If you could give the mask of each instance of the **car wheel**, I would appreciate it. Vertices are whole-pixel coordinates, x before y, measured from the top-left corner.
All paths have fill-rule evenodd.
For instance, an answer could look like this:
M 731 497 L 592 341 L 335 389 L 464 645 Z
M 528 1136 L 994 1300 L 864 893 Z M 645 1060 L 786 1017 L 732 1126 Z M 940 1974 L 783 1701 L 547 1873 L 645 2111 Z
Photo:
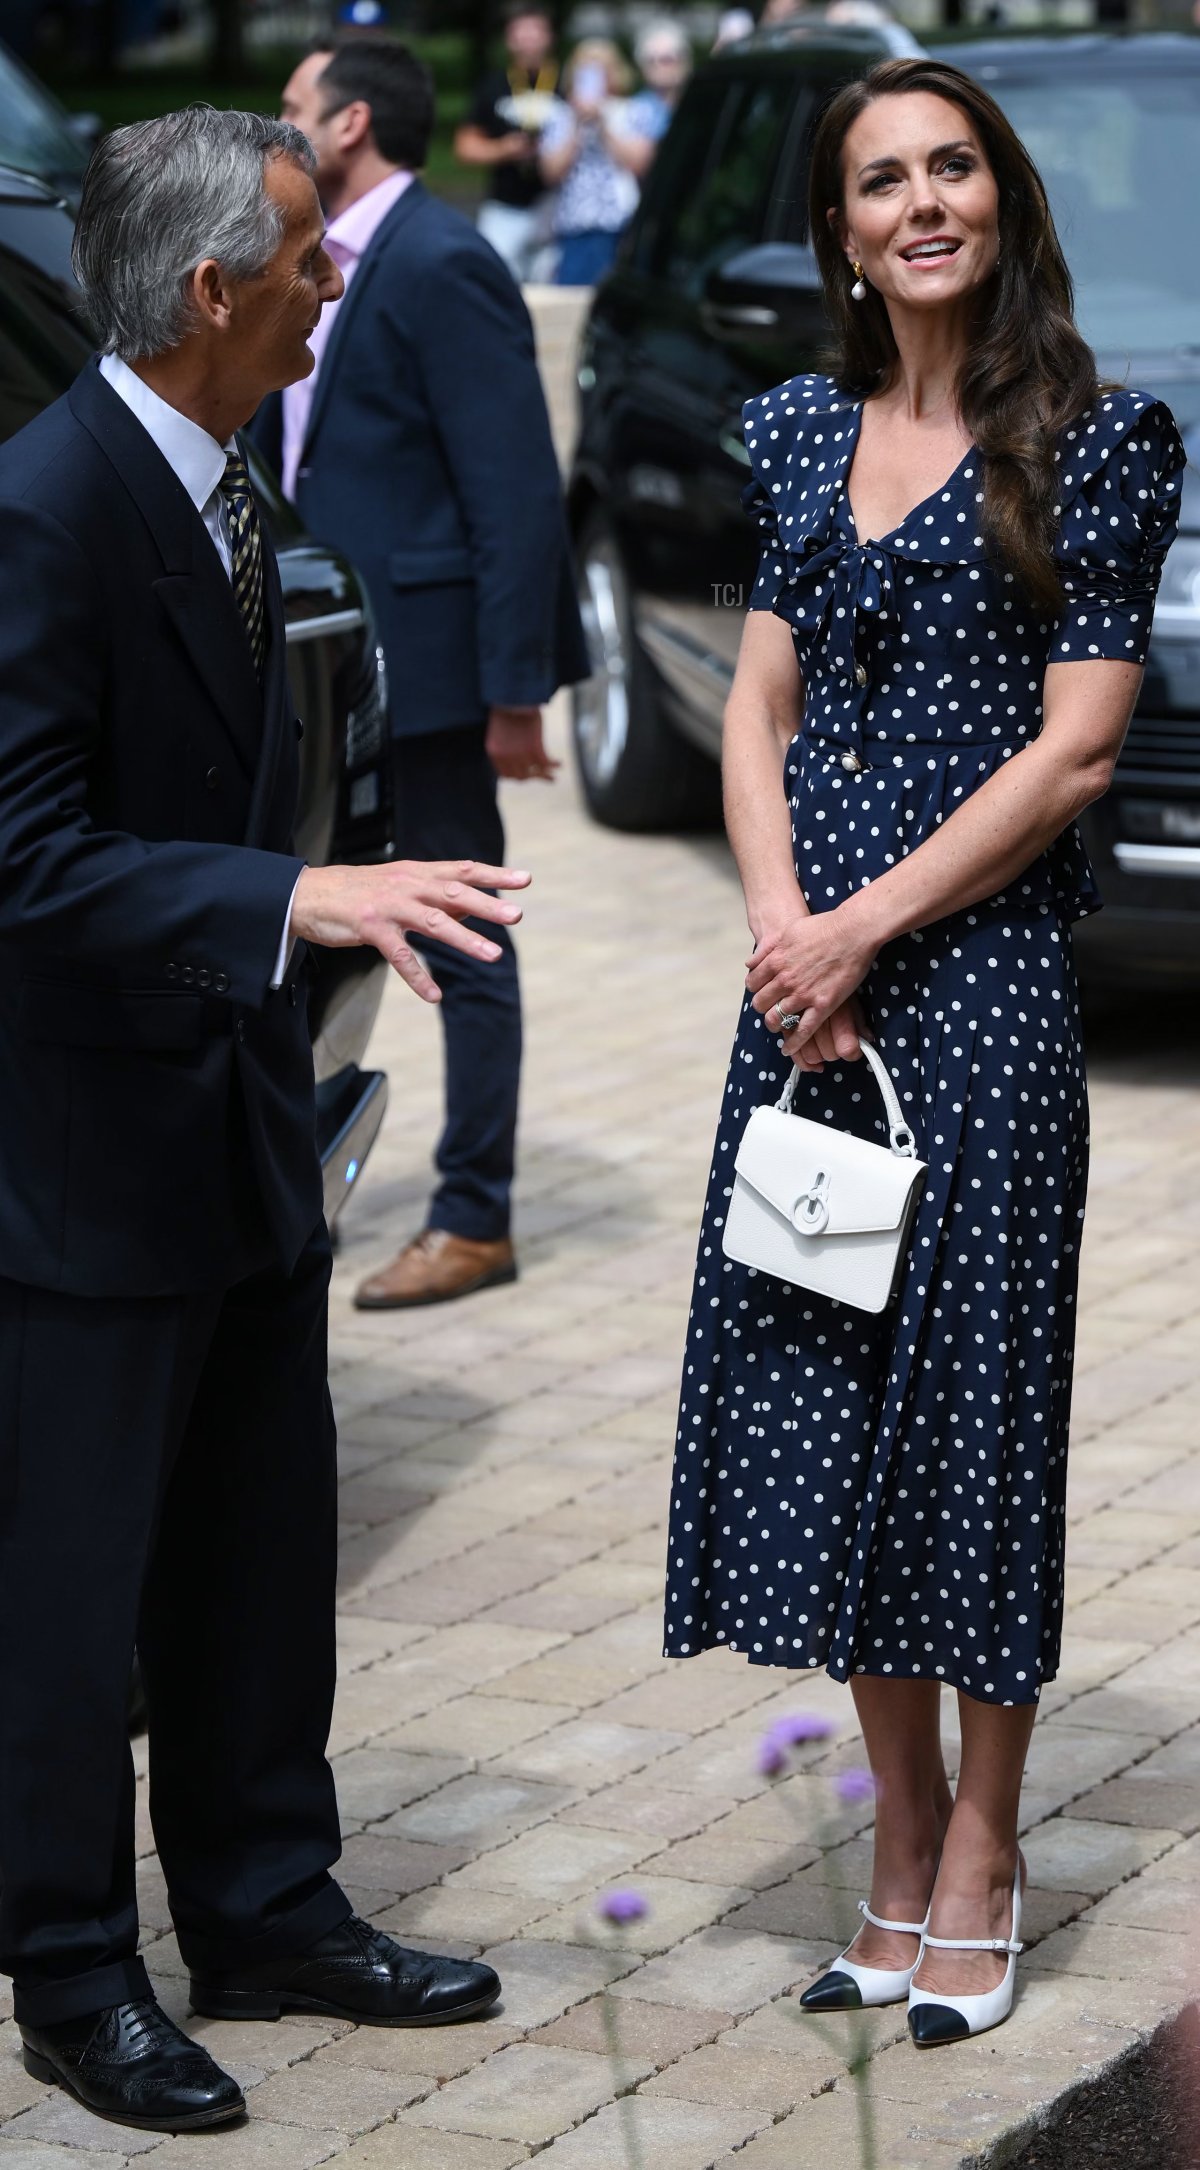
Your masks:
M 666 719 L 658 677 L 636 637 L 629 581 L 616 538 L 604 515 L 593 513 L 585 524 L 577 545 L 581 613 L 593 666 L 592 677 L 572 690 L 572 733 L 578 769 L 589 810 L 604 825 L 631 831 L 711 825 L 720 814 L 720 779 L 717 765 L 685 740 Z

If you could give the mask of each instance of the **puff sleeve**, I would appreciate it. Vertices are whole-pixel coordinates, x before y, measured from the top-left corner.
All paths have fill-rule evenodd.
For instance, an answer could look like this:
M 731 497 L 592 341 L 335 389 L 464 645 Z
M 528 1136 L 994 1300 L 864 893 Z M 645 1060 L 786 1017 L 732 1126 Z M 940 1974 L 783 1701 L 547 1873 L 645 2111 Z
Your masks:
M 753 477 L 742 493 L 743 508 L 760 532 L 760 559 L 757 575 L 749 597 L 748 608 L 753 611 L 773 611 L 786 585 L 786 558 L 780 535 L 778 513 L 764 468 L 770 470 L 771 457 L 761 445 L 763 399 L 759 398 L 747 402 L 743 410 L 744 436 Z
M 1054 555 L 1067 600 L 1052 636 L 1048 662 L 1102 659 L 1144 663 L 1148 649 L 1154 602 L 1165 558 L 1176 531 L 1186 454 L 1171 412 L 1160 402 L 1148 402 L 1132 392 L 1107 394 L 1061 439 L 1062 511 Z

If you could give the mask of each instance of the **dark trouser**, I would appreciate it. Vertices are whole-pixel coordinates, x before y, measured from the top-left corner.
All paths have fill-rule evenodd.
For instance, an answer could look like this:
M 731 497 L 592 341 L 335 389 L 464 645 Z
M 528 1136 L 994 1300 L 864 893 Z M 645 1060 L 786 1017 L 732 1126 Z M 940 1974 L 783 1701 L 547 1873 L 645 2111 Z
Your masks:
M 300 1949 L 348 1916 L 350 1904 L 328 1874 L 341 1849 L 333 1780 L 325 1754 L 335 1683 L 336 1468 L 334 1427 L 325 1373 L 329 1239 L 321 1226 L 289 1279 L 273 1269 L 210 1295 L 139 1300 L 76 1298 L 0 1280 L 0 1969 L 14 1975 L 16 2019 L 36 2027 L 150 1993 L 138 1943 L 134 1869 L 134 1782 L 125 1715 L 135 1640 L 148 1694 L 153 1827 L 183 1956 L 194 1972 L 219 1972 Z
M 415 942 L 443 992 L 441 1011 L 445 1042 L 445 1125 L 434 1156 L 439 1179 L 428 1217 L 429 1225 L 478 1241 L 498 1240 L 509 1234 L 522 1042 L 520 995 L 515 951 L 508 930 L 490 924 L 482 929 L 500 944 L 503 954 L 495 963 L 481 963 L 443 945 Z M 478 725 L 392 741 L 398 856 L 441 860 L 471 857 L 494 866 L 503 863 L 504 840 L 494 771 L 484 749 L 485 728 Z

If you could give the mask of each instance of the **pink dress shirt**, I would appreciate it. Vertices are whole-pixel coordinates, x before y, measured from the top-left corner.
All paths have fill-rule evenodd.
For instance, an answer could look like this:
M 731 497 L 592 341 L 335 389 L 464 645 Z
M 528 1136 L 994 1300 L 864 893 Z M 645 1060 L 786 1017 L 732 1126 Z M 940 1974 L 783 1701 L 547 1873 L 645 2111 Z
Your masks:
M 414 177 L 410 171 L 398 170 L 364 194 L 328 225 L 324 245 L 341 270 L 347 290 L 362 257 L 384 218 L 410 185 Z M 298 471 L 319 371 L 342 300 L 325 304 L 309 345 L 314 357 L 314 368 L 306 378 L 286 388 L 283 394 L 283 488 L 289 500 L 294 498 Z

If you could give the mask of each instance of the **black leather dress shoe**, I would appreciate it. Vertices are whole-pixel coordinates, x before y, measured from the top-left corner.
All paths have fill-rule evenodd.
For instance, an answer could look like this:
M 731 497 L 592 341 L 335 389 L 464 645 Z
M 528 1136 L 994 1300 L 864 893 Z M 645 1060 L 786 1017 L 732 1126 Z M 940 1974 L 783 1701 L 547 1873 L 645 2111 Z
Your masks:
M 353 1915 L 302 1952 L 233 1976 L 191 1979 L 191 2006 L 196 2013 L 219 2018 L 277 2019 L 284 2012 L 312 2012 L 367 2024 L 421 2026 L 461 2021 L 485 2012 L 501 1993 L 500 1977 L 486 1964 L 443 1958 L 404 1948 L 384 1932 Z
M 30 2076 L 65 2090 L 98 2117 L 141 2130 L 178 2133 L 225 2124 L 244 2115 L 246 2105 L 240 2086 L 216 2064 L 207 2051 L 175 2026 L 154 2000 L 118 2004 L 100 2012 L 38 2028 L 21 2025 L 24 2065 Z

